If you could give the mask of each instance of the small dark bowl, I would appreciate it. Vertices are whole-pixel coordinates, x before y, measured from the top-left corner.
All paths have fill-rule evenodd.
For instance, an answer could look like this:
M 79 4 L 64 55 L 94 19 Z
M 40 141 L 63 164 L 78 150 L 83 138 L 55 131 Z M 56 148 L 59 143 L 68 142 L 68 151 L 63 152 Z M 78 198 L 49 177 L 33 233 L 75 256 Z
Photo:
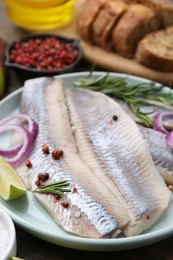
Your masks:
M 75 68 L 79 63 L 82 57 L 83 56 L 82 51 L 79 45 L 79 40 L 65 37 L 60 35 L 52 34 L 36 34 L 34 35 L 29 35 L 24 37 L 19 40 L 23 41 L 27 41 L 30 39 L 40 38 L 55 37 L 64 43 L 71 43 L 74 49 L 78 50 L 78 56 L 76 60 L 74 62 L 67 66 L 61 69 L 57 70 L 38 70 L 34 68 L 29 68 L 22 65 L 16 64 L 18 63 L 13 63 L 10 59 L 10 53 L 14 46 L 17 41 L 15 41 L 7 45 L 5 52 L 5 58 L 6 56 L 5 63 L 6 67 L 7 67 L 14 70 L 21 78 L 26 79 L 38 77 L 49 76 L 51 76 L 73 72 Z

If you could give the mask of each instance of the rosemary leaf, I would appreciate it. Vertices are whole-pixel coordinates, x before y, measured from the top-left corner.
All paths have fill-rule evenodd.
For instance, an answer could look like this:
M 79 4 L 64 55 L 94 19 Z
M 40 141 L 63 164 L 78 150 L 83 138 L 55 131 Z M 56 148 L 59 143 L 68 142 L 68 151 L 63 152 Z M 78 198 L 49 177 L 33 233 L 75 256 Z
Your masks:
M 118 99 L 124 100 L 129 106 L 129 107 L 135 114 L 146 126 L 151 127 L 152 125 L 152 120 L 147 116 L 155 111 L 151 111 L 150 113 L 144 113 L 140 111 L 140 105 L 147 106 L 151 106 L 151 101 L 159 101 L 166 104 L 173 106 L 173 94 L 170 89 L 170 92 L 164 92 L 163 90 L 164 86 L 159 86 L 155 82 L 147 83 L 147 82 L 136 84 L 127 84 L 127 78 L 120 78 L 111 76 L 107 73 L 103 75 L 99 76 L 92 76 L 93 68 L 90 72 L 89 76 L 74 82 L 74 86 L 81 88 L 88 88 L 95 91 L 99 91 L 112 97 L 116 97 Z
M 144 124 L 148 127 L 152 126 L 152 120 L 147 116 L 148 112 L 147 115 L 145 112 L 145 114 L 140 111 L 139 107 L 135 106 L 137 105 L 135 104 L 130 103 L 129 105 L 131 109 L 138 117 L 140 119 L 144 122 L 142 123 L 146 123 Z
M 69 186 L 69 185 L 68 181 L 64 180 L 62 181 L 61 181 L 50 184 L 42 186 L 39 187 L 33 190 L 33 192 L 45 193 L 54 194 L 62 195 L 66 192 L 72 192 L 70 191 L 72 190 L 65 188 Z

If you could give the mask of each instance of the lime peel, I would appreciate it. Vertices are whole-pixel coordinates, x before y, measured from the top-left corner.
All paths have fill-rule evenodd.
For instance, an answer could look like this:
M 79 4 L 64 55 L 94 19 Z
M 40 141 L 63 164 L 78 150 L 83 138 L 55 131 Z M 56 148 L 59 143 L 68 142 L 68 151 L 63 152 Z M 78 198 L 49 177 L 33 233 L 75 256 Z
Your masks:
M 0 184 L 1 182 L 0 189 L 0 195 L 3 199 L 7 201 L 15 199 L 25 194 L 27 190 L 24 184 L 13 168 L 0 156 Z

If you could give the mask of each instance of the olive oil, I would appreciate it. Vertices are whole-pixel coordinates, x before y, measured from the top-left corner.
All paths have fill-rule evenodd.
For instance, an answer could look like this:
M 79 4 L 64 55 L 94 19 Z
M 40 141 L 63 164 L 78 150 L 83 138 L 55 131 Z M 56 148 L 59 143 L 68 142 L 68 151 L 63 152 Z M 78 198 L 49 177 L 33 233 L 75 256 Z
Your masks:
M 74 0 L 68 0 L 70 1 L 62 0 L 31 0 L 33 1 L 25 0 L 5 0 L 6 6 L 6 12 L 9 18 L 14 24 L 27 30 L 36 31 L 41 31 L 55 29 L 63 26 L 69 23 L 73 17 L 74 13 Z

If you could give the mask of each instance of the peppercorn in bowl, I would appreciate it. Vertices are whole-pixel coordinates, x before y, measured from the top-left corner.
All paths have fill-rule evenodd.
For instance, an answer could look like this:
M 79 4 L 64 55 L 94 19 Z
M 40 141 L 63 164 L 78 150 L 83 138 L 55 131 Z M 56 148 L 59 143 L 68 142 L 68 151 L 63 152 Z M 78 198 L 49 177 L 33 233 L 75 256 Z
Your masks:
M 80 61 L 82 57 L 82 51 L 79 45 L 79 40 L 75 39 L 71 39 L 66 37 L 54 34 L 46 34 L 34 35 L 36 34 L 26 36 L 8 45 L 6 49 L 6 56 L 5 65 L 9 68 L 13 69 L 23 77 L 27 78 L 31 78 L 45 76 L 50 76 L 67 73 L 73 71 Z

